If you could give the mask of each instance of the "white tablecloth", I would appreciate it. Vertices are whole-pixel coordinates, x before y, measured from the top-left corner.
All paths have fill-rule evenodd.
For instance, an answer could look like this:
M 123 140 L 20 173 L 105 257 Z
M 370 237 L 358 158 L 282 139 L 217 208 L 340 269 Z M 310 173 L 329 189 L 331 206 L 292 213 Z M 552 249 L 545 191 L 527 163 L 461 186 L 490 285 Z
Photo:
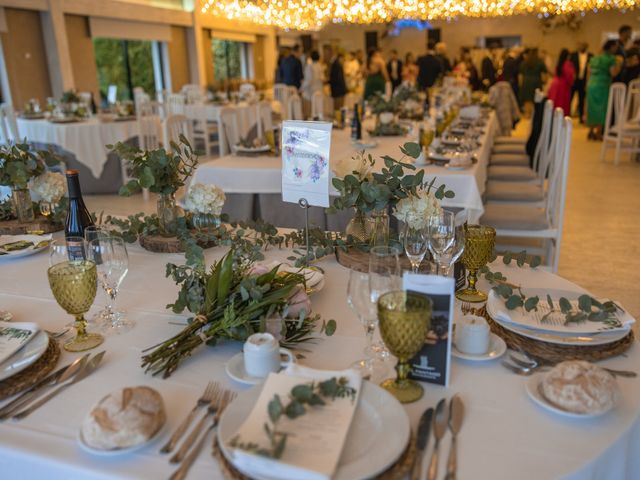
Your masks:
M 228 193 L 257 194 L 270 194 L 281 193 L 281 157 L 267 156 L 244 157 L 232 155 L 227 156 L 202 163 L 198 168 L 192 181 L 196 183 L 215 184 Z M 437 177 L 436 186 L 444 182 L 449 190 L 455 191 L 455 198 L 443 200 L 443 206 L 467 209 L 470 222 L 477 222 L 484 212 L 482 197 L 485 187 L 487 166 L 489 161 L 496 124 L 495 114 L 492 114 L 483 135 L 480 139 L 481 145 L 475 154 L 479 161 L 467 170 L 451 170 L 445 167 L 433 166 L 422 167 L 425 171 L 425 179 Z M 330 162 L 334 164 L 355 154 L 357 150 L 351 142 L 349 129 L 333 130 Z M 398 160 L 402 155 L 398 147 L 408 141 L 416 141 L 412 138 L 394 137 L 377 137 L 378 146 L 367 151 L 377 159 L 387 154 Z
M 134 245 L 130 249 L 130 272 L 124 283 L 119 303 L 138 324 L 127 334 L 108 338 L 102 346 L 108 352 L 99 371 L 63 393 L 23 421 L 0 423 L 0 477 L 10 479 L 78 479 L 131 478 L 150 479 L 167 478 L 174 469 L 157 451 L 190 409 L 208 381 L 217 379 L 226 387 L 239 391 L 246 390 L 226 377 L 223 364 L 242 349 L 240 343 L 228 342 L 216 347 L 203 347 L 167 380 L 145 374 L 140 367 L 141 351 L 179 331 L 180 327 L 168 323 L 181 320 L 164 308 L 176 298 L 176 286 L 164 276 L 166 262 L 182 263 L 181 255 L 151 254 Z M 425 398 L 406 407 L 414 430 L 421 412 L 443 397 L 459 393 L 465 404 L 465 418 L 458 444 L 460 479 L 533 480 L 557 478 L 588 480 L 627 480 L 640 478 L 640 379 L 618 379 L 622 393 L 621 403 L 611 412 L 594 420 L 578 420 L 559 417 L 535 405 L 525 394 L 526 378 L 509 373 L 498 361 L 476 364 L 452 359 L 451 385 L 447 388 L 425 384 Z M 143 449 L 121 457 L 110 458 L 93 456 L 80 449 L 75 438 L 83 418 L 92 405 L 108 393 L 123 386 L 148 385 L 162 393 L 168 412 L 168 425 L 162 438 Z M 314 311 L 339 322 L 336 335 L 308 345 L 303 364 L 315 368 L 342 369 L 361 356 L 364 345 L 364 330 L 346 304 L 348 271 L 330 257 L 321 262 L 328 279 L 325 288 L 312 298 Z M 44 328 L 58 330 L 70 320 L 52 298 L 47 282 L 47 254 L 43 254 L 0 264 L 0 308 L 12 311 L 18 321 L 36 321 Z M 552 274 L 513 267 L 500 267 L 513 282 L 535 287 L 573 289 L 575 285 Z M 190 479 L 224 479 L 217 465 L 206 447 L 191 471 Z M 626 354 L 603 362 L 608 367 L 638 370 L 640 350 L 635 344 Z M 450 438 L 448 432 L 442 443 L 439 478 L 443 478 Z M 284 259 L 290 252 L 271 250 L 268 259 Z M 220 256 L 225 250 L 217 248 L 206 251 L 208 261 Z M 65 364 L 79 355 L 63 352 L 60 363 Z M 93 312 L 105 301 L 100 296 Z
M 125 141 L 138 135 L 137 122 L 133 120 L 117 122 L 102 122 L 95 117 L 81 122 L 62 124 L 51 123 L 47 120 L 30 120 L 19 118 L 17 120 L 20 139 L 26 137 L 29 141 L 56 145 L 73 154 L 79 162 L 87 166 L 95 178 L 99 178 L 107 161 L 107 144 L 114 144 L 120 141 Z

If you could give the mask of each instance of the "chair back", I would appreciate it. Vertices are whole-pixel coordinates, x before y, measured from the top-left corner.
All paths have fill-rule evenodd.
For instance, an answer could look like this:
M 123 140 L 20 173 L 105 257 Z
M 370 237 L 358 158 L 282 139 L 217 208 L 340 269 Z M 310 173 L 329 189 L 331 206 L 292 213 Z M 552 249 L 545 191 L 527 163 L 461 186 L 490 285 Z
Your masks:
M 3 143 L 7 144 L 12 141 L 20 141 L 15 112 L 11 104 L 5 103 L 0 104 L 0 143 Z
M 286 115 L 285 119 L 290 120 L 304 120 L 302 112 L 302 103 L 300 97 L 297 95 L 291 95 L 288 99 L 286 105 Z
M 311 100 L 311 116 L 312 120 L 324 120 L 324 96 L 321 91 L 317 91 L 313 93 Z
M 143 150 L 152 150 L 160 148 L 161 133 L 160 131 L 161 121 L 159 115 L 148 114 L 150 115 L 139 115 L 137 119 L 139 138 L 139 148 Z
M 203 94 L 202 87 L 197 84 L 187 84 L 182 87 L 181 92 L 185 99 L 187 104 L 195 104 L 203 102 Z
M 605 125 L 604 136 L 608 136 L 612 128 L 616 130 L 624 125 L 625 120 L 624 115 L 626 91 L 626 84 L 617 81 L 610 86 Z
M 625 120 L 636 123 L 640 122 L 640 77 L 631 81 L 627 87 L 627 91 L 625 107 Z
M 256 114 L 257 136 L 259 138 L 263 138 L 264 132 L 273 130 L 272 111 L 271 102 L 267 101 L 260 101 L 256 106 Z
M 185 115 L 185 96 L 182 94 L 176 94 L 172 93 L 167 95 L 166 101 L 165 110 L 167 117 L 173 115 Z
M 209 107 L 203 104 L 199 105 L 191 105 L 189 108 L 189 118 L 193 123 L 193 139 L 196 144 L 201 143 L 204 147 L 204 151 L 206 155 L 210 155 L 212 144 L 210 135 L 215 123 L 209 123 L 208 112 Z
M 240 135 L 237 110 L 233 107 L 222 107 L 219 111 L 219 117 L 218 121 L 219 129 L 220 156 L 226 155 L 232 152 L 240 140 Z
M 172 115 L 170 113 L 164 121 L 164 140 L 163 144 L 165 149 L 170 149 L 170 143 L 173 142 L 178 143 L 180 140 L 180 135 L 184 135 L 191 144 L 193 144 L 193 138 L 190 120 L 186 116 L 177 114 Z
M 289 90 L 287 84 L 274 84 L 273 89 L 273 100 L 280 102 L 281 105 L 285 106 L 289 95 Z
M 107 95 L 107 100 L 108 104 L 115 104 L 117 101 L 117 92 L 118 88 L 117 85 L 110 85 L 108 86 Z

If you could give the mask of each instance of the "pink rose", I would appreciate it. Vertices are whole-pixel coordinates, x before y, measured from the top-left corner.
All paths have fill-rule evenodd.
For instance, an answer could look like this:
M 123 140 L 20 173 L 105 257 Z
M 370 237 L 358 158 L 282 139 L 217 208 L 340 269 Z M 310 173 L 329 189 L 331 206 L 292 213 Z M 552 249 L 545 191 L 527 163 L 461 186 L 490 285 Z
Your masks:
M 271 269 L 265 265 L 263 264 L 257 263 L 252 266 L 249 272 L 249 275 L 254 276 L 259 276 L 269 272 Z
M 289 307 L 288 309 L 287 318 L 298 318 L 301 311 L 305 311 L 307 315 L 311 313 L 311 302 L 303 286 L 297 286 L 289 297 L 288 300 Z

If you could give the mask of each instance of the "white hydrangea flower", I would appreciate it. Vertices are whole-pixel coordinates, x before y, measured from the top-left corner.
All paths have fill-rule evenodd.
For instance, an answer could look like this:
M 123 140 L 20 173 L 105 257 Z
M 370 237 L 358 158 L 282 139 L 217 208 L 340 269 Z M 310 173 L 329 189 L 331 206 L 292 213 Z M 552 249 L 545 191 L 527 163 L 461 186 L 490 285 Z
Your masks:
M 36 177 L 31 179 L 29 183 L 29 187 L 34 201 L 42 201 L 50 203 L 57 204 L 65 194 L 65 178 L 62 174 L 53 172 L 46 172 Z
M 393 214 L 399 221 L 406 222 L 414 229 L 423 229 L 427 227 L 430 217 L 438 214 L 441 210 L 440 201 L 431 193 L 429 193 L 425 190 L 418 190 L 416 196 L 411 196 L 405 199 L 400 200 L 396 206 Z
M 335 164 L 333 168 L 334 175 L 339 178 L 343 178 L 347 175 L 351 175 L 357 172 L 356 177 L 357 175 L 358 180 L 362 181 L 370 177 L 375 164 L 375 160 L 372 162 L 369 161 L 369 156 L 363 152 L 359 152 L 355 156 L 344 158 Z
M 226 199 L 224 192 L 217 186 L 210 184 L 201 184 L 197 183 L 190 186 L 189 191 L 185 200 L 185 206 L 186 210 L 196 213 L 205 213 L 209 214 L 220 215 L 222 209 Z

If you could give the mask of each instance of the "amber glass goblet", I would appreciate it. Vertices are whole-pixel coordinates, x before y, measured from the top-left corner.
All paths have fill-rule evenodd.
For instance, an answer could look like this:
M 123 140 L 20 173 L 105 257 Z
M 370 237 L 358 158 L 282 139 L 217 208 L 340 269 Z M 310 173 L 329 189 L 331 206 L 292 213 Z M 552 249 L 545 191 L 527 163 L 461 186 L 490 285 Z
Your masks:
M 462 262 L 468 271 L 468 286 L 460 291 L 456 292 L 456 298 L 464 302 L 482 302 L 487 300 L 487 293 L 480 291 L 476 288 L 478 270 L 487 264 L 494 250 L 496 232 L 494 228 L 486 226 L 476 225 L 467 225 L 465 229 L 465 245 L 462 257 Z

